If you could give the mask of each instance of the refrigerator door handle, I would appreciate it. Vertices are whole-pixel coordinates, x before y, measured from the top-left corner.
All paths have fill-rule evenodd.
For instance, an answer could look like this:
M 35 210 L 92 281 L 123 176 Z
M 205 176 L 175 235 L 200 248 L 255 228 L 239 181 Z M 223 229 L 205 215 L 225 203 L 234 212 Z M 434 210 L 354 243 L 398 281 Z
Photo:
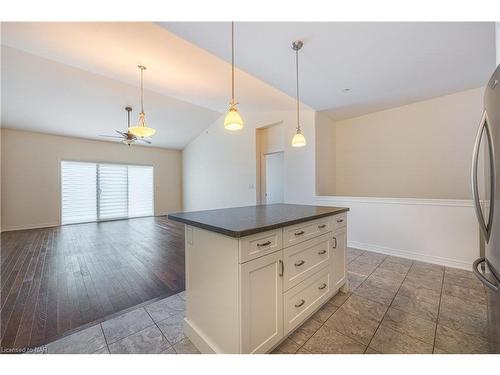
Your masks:
M 474 146 L 472 160 L 472 190 L 473 200 L 476 216 L 478 220 L 480 228 L 487 243 L 488 242 L 491 234 L 493 215 L 494 214 L 496 182 L 495 155 L 492 136 L 486 111 L 484 111 L 481 120 Z M 490 205 L 489 209 L 488 222 L 486 223 L 483 213 L 481 209 L 477 176 L 478 166 L 478 158 L 482 136 L 486 130 L 488 145 L 488 151 L 490 162 Z
M 480 281 L 487 287 L 495 292 L 499 293 L 500 292 L 499 287 L 500 282 L 492 272 L 493 277 L 497 280 L 497 284 L 496 285 L 487 279 L 479 269 L 478 269 L 481 264 L 486 262 L 486 258 L 482 257 L 473 262 L 473 272 Z

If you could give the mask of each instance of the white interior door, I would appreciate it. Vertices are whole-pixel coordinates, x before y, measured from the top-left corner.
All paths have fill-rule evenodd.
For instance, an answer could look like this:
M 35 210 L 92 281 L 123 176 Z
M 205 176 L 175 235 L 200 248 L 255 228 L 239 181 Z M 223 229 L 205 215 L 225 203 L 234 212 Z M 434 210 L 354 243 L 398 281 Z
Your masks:
M 265 177 L 265 192 L 266 204 L 280 203 L 284 202 L 284 152 L 275 152 L 277 153 L 265 154 Z

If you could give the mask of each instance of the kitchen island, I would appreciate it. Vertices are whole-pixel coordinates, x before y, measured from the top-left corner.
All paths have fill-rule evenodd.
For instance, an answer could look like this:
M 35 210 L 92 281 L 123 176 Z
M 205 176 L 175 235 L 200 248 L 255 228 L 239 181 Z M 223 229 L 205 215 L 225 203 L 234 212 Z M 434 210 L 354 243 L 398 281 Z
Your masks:
M 170 214 L 169 219 L 186 224 L 185 233 L 186 281 L 186 314 L 184 326 L 185 334 L 202 353 L 265 353 L 272 350 L 343 287 L 346 283 L 347 208 L 283 204 L 274 204 Z

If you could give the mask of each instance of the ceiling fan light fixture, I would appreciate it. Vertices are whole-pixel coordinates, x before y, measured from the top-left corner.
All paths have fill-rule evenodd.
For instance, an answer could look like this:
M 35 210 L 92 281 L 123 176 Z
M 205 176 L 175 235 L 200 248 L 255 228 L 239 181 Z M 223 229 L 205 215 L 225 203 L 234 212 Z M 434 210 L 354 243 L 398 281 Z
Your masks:
M 141 111 L 139 117 L 138 125 L 129 128 L 129 132 L 134 135 L 141 138 L 151 137 L 156 133 L 155 129 L 148 127 L 145 120 L 145 114 L 143 106 L 143 99 L 144 95 L 143 91 L 143 73 L 146 67 L 142 65 L 137 65 L 141 72 Z

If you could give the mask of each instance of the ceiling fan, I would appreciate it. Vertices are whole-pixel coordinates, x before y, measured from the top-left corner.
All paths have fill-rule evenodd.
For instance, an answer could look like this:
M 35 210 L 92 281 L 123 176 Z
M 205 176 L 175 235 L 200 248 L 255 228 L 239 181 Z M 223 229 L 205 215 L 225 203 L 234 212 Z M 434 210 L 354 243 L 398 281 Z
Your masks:
M 140 138 L 130 132 L 130 113 L 132 110 L 132 108 L 128 106 L 124 108 L 127 112 L 128 123 L 127 132 L 122 132 L 118 130 L 114 130 L 119 134 L 121 134 L 119 136 L 107 135 L 100 135 L 100 137 L 113 138 L 118 139 L 122 139 L 122 142 L 127 145 L 130 146 L 136 142 L 136 141 L 140 141 L 149 144 L 152 142 L 148 140 L 143 138 Z

